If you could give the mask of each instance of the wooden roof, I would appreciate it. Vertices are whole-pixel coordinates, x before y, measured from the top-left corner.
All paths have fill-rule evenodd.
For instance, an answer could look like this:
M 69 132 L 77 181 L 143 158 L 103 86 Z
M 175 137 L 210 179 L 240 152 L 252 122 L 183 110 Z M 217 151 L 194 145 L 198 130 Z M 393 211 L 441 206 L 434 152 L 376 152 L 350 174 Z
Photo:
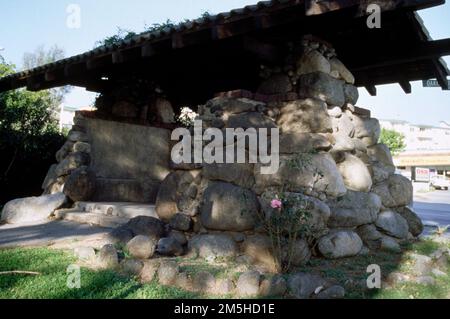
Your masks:
M 398 82 L 407 94 L 411 92 L 410 81 L 434 78 L 438 80 L 443 89 L 448 89 L 447 77 L 450 73 L 441 57 L 450 54 L 450 39 L 432 41 L 415 11 L 445 3 L 445 0 L 372 0 L 368 1 L 346 0 L 273 0 L 188 22 L 159 31 L 142 33 L 129 40 L 123 41 L 116 45 L 99 47 L 91 51 L 36 68 L 0 78 L 0 92 L 23 87 L 33 91 L 66 85 L 82 86 L 92 91 L 102 92 L 110 87 L 113 79 L 133 73 L 155 81 L 179 103 L 200 103 L 216 92 L 237 89 L 255 90 L 260 81 L 258 73 L 261 64 L 282 64 L 285 52 L 286 43 L 300 39 L 303 35 L 312 34 L 333 44 L 339 57 L 355 75 L 358 87 L 366 87 L 371 94 L 376 94 L 376 85 Z M 368 29 L 366 22 L 367 18 L 365 10 L 368 3 L 378 3 L 383 10 L 381 29 Z

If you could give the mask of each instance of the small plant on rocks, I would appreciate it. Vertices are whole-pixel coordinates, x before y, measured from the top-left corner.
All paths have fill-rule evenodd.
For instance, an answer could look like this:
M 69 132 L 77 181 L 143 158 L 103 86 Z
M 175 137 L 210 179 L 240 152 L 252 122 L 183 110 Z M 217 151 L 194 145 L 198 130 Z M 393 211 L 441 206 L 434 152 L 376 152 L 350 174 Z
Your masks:
M 193 126 L 194 122 L 194 121 L 198 116 L 198 114 L 188 107 L 183 107 L 181 110 L 181 112 L 178 118 L 178 120 L 182 125 L 186 127 L 190 127 Z
M 262 216 L 262 223 L 267 233 L 271 240 L 273 250 L 276 259 L 278 271 L 283 272 L 290 272 L 292 265 L 293 254 L 297 240 L 301 238 L 309 239 L 313 237 L 314 230 L 310 223 L 311 215 L 311 208 L 309 202 L 294 194 L 283 192 L 270 200 L 271 211 Z

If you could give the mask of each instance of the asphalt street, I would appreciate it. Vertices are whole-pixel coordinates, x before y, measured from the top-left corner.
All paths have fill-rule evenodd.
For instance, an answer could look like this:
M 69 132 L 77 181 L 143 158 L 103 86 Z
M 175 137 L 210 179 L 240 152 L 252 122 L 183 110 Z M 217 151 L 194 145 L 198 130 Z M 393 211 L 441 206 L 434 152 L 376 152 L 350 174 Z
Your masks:
M 438 226 L 442 227 L 450 224 L 450 191 L 440 190 L 424 193 L 414 193 L 414 203 L 413 207 L 416 212 L 420 217 L 424 223 L 426 227 L 426 233 L 428 233 Z M 450 229 L 446 232 L 446 236 L 450 236 Z

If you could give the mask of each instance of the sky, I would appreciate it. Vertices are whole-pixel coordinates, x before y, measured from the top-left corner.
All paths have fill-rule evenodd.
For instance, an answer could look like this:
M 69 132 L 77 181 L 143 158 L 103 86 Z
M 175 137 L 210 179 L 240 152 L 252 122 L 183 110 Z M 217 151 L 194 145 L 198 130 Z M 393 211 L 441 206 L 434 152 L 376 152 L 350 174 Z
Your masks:
M 129 30 L 140 32 L 148 25 L 155 23 L 161 23 L 169 19 L 176 22 L 186 19 L 198 18 L 205 10 L 214 14 L 256 3 L 257 0 L 138 0 L 33 0 L 0 0 L 0 53 L 6 61 L 14 63 L 18 68 L 22 67 L 23 53 L 32 52 L 39 46 L 43 45 L 48 48 L 55 44 L 64 49 L 67 57 L 91 50 L 98 40 L 116 33 L 118 27 Z M 378 93 L 377 97 L 371 97 L 364 89 L 360 89 L 360 97 L 358 106 L 370 109 L 375 117 L 382 119 L 392 119 L 405 120 L 415 124 L 438 125 L 441 120 L 450 121 L 450 91 L 443 91 L 439 88 L 423 88 L 421 82 L 413 82 L 411 95 L 405 94 L 398 84 L 392 85 L 377 86 Z M 445 5 L 425 10 L 419 11 L 433 39 L 450 38 L 450 0 Z M 92 104 L 95 97 L 95 93 L 87 92 L 81 88 L 76 88 L 65 98 L 65 104 L 75 107 L 84 107 Z M 80 28 L 68 28 L 66 22 L 71 13 L 66 10 L 72 4 L 76 4 L 80 9 Z M 445 60 L 450 67 L 450 57 L 446 57 Z

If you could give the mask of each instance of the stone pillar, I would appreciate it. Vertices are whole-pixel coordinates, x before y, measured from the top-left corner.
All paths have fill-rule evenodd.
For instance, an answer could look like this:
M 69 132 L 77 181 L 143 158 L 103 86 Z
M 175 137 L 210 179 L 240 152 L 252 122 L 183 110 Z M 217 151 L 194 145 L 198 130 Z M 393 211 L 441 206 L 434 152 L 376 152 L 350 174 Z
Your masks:
M 213 247 L 216 240 L 213 236 L 225 236 L 240 246 L 240 251 L 247 254 L 256 262 L 271 264 L 273 260 L 268 239 L 260 229 L 257 215 L 271 214 L 270 199 L 281 193 L 303 199 L 311 213 L 310 227 L 313 231 L 309 234 L 303 234 L 297 243 L 298 257 L 295 263 L 300 265 L 310 258 L 309 246 L 317 244 L 318 249 L 325 258 L 336 258 L 354 256 L 368 248 L 377 249 L 400 250 L 399 242 L 420 234 L 422 230 L 420 219 L 408 206 L 412 201 L 412 186 L 410 180 L 396 174 L 390 151 L 385 145 L 379 144 L 380 128 L 378 120 L 371 117 L 370 111 L 356 106 L 358 93 L 353 75 L 337 57 L 333 48 L 328 44 L 313 37 L 307 37 L 300 43 L 293 46 L 285 65 L 274 68 L 261 67 L 263 79 L 257 93 L 236 91 L 220 95 L 198 108 L 205 127 L 226 128 L 280 128 L 280 169 L 273 175 L 260 174 L 261 164 L 210 164 L 176 167 L 163 184 L 157 200 L 157 211 L 160 217 L 168 221 L 178 213 L 189 215 L 195 220 L 194 233 L 187 233 L 187 237 L 204 237 L 205 245 Z

